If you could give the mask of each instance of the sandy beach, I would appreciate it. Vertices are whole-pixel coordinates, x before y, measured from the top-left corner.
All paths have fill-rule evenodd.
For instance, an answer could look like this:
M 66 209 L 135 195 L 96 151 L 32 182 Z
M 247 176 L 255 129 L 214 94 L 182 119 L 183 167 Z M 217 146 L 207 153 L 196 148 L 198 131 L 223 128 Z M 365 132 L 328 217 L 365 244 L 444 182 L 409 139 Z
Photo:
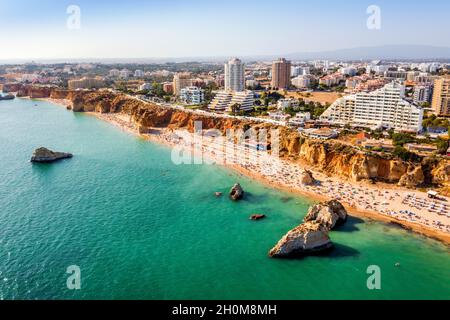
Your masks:
M 214 165 L 223 165 L 231 168 L 246 176 L 253 178 L 269 186 L 305 196 L 317 201 L 337 199 L 343 203 L 353 216 L 365 217 L 402 226 L 407 229 L 450 244 L 450 203 L 449 198 L 429 199 L 426 193 L 420 191 L 401 188 L 393 185 L 379 183 L 372 185 L 366 182 L 359 182 L 347 181 L 337 177 L 329 177 L 307 166 L 283 160 L 264 151 L 257 151 L 244 146 L 238 146 L 220 137 L 211 137 L 206 134 L 201 137 L 193 135 L 186 130 L 176 130 L 156 128 L 149 134 L 139 134 L 128 115 L 120 114 L 110 114 L 88 113 L 116 126 L 126 132 L 137 135 L 149 140 L 175 147 L 178 153 L 199 154 L 203 162 Z M 302 185 L 301 180 L 301 174 L 305 169 L 310 170 L 316 181 L 313 185 Z M 52 100 L 45 100 L 60 105 L 67 106 L 68 101 Z

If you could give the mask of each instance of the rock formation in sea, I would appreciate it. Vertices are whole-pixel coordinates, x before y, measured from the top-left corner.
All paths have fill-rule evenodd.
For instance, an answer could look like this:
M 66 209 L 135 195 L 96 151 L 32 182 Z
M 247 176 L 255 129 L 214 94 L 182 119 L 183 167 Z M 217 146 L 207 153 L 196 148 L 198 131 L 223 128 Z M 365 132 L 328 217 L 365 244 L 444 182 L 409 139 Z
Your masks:
M 262 214 L 254 214 L 250 216 L 250 220 L 260 220 L 266 218 L 266 215 Z
M 315 182 L 315 180 L 311 171 L 307 170 L 303 170 L 303 171 L 300 178 L 301 184 L 306 185 L 313 185 Z
M 279 258 L 291 258 L 326 250 L 332 248 L 333 245 L 328 235 L 328 229 L 316 222 L 306 222 L 289 231 L 286 235 L 282 237 L 275 247 L 270 250 L 269 255 L 270 257 Z
M 244 191 L 239 183 L 237 183 L 231 188 L 230 193 L 230 198 L 235 201 L 240 200 L 242 199 L 244 195 Z
M 339 201 L 335 200 L 330 201 L 321 203 L 315 205 L 310 208 L 307 214 L 304 219 L 304 222 L 315 222 L 320 224 L 329 230 L 331 230 L 340 224 L 346 222 L 347 218 L 347 212 L 345 208 Z
M 48 163 L 63 159 L 70 158 L 74 157 L 73 156 L 72 154 L 68 153 L 59 152 L 55 152 L 43 147 L 42 147 L 35 150 L 31 158 L 31 162 L 44 163 Z
M 343 205 L 337 200 L 330 201 L 321 203 L 313 206 L 309 209 L 308 213 L 304 219 L 304 223 L 293 229 L 287 233 L 269 253 L 270 257 L 293 257 L 330 249 L 333 245 L 327 233 L 334 228 L 337 224 L 344 223 L 347 219 L 347 212 Z

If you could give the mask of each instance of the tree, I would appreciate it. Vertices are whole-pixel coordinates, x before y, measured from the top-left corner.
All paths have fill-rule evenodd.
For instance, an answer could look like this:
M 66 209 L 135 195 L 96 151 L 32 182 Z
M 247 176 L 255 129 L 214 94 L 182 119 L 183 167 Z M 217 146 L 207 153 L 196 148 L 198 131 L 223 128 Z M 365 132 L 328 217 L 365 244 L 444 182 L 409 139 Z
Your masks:
M 235 116 L 240 110 L 241 109 L 241 105 L 237 103 L 236 103 L 230 106 L 231 113 L 230 111 L 230 113 Z
M 446 154 L 447 151 L 449 147 L 449 142 L 447 140 L 440 138 L 436 141 L 437 150 L 439 154 Z
M 405 133 L 393 133 L 392 136 L 393 144 L 396 146 L 402 146 L 408 143 L 411 143 L 416 141 L 416 140 L 411 134 Z
M 403 147 L 401 146 L 396 146 L 394 150 L 393 154 L 404 161 L 418 161 L 419 157 L 417 154 L 410 152 Z

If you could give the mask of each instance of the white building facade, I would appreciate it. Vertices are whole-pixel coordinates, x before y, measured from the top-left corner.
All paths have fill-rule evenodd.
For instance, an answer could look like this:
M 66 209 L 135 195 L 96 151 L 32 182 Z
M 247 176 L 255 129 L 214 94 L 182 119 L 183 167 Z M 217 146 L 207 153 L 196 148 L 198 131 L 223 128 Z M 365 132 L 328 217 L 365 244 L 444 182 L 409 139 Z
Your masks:
M 249 111 L 253 110 L 254 106 L 254 92 L 250 91 L 232 92 L 230 91 L 222 91 L 218 92 L 208 108 L 212 111 L 221 112 L 231 112 L 232 106 L 235 105 L 239 105 L 239 111 Z
M 196 87 L 187 87 L 182 89 L 181 88 L 180 97 L 180 98 L 184 103 L 189 104 L 198 105 L 204 102 L 204 90 L 200 88 Z
M 242 61 L 236 58 L 233 58 L 225 64 L 225 91 L 231 91 L 240 92 L 245 90 L 245 66 Z
M 412 103 L 405 100 L 405 87 L 399 83 L 393 82 L 373 92 L 362 92 L 344 97 L 339 99 L 326 110 L 321 117 L 321 120 L 333 122 L 339 124 L 349 124 L 354 126 L 358 126 L 371 128 L 384 127 L 402 131 L 418 132 L 422 130 L 423 109 Z

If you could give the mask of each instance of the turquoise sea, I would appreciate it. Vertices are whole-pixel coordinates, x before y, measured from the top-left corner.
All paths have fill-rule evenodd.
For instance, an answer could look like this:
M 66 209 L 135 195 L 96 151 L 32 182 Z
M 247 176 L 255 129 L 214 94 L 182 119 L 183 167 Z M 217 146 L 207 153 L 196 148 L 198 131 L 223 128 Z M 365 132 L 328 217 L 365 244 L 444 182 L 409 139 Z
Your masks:
M 277 260 L 267 257 L 268 250 L 289 230 L 300 223 L 310 204 L 310 200 L 278 191 L 252 181 L 222 167 L 202 165 L 175 166 L 170 160 L 171 148 L 144 141 L 92 116 L 72 113 L 63 108 L 43 102 L 17 99 L 13 101 L 0 101 L 0 299 L 408 299 L 450 299 L 450 251 L 448 246 L 392 226 L 367 220 L 351 219 L 345 227 L 330 234 L 337 248 L 328 256 L 307 257 L 299 260 Z M 74 158 L 50 165 L 32 164 L 28 161 L 34 149 L 41 146 L 73 153 Z M 215 198 L 214 191 L 226 192 L 238 180 L 249 194 L 245 201 L 233 203 L 227 197 Z M 75 264 L 81 268 L 81 290 L 71 291 L 66 287 L 67 267 Z M 367 290 L 367 268 L 370 264 L 381 267 L 381 290 Z M 265 221 L 253 222 L 248 219 L 252 213 L 265 213 L 268 217 Z

